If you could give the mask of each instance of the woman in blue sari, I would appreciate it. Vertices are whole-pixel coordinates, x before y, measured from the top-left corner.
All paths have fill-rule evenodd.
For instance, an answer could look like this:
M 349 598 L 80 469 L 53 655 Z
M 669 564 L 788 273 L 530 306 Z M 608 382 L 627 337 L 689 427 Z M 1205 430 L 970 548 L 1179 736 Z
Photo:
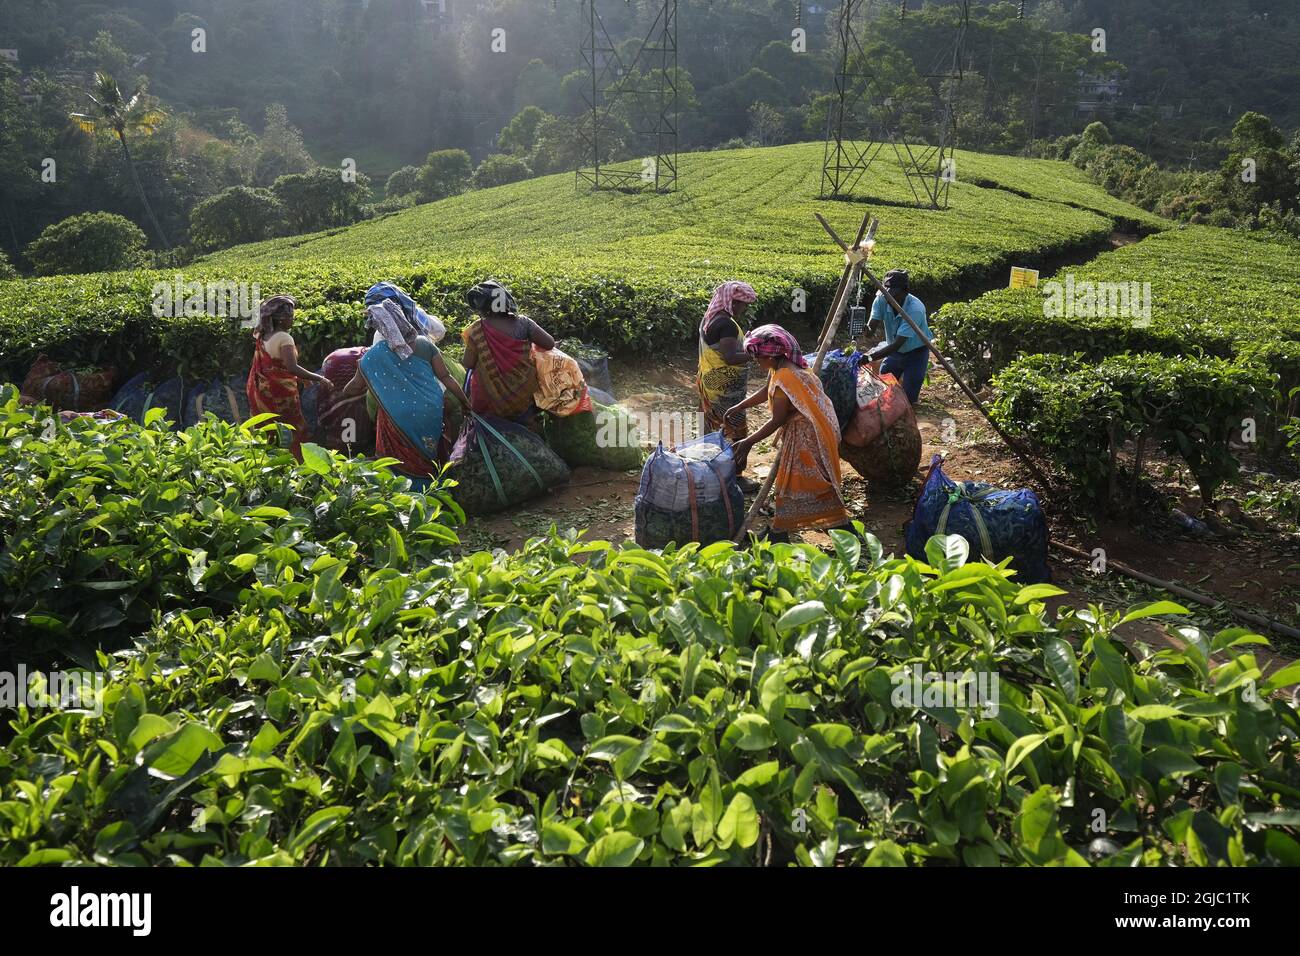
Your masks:
M 368 387 L 378 406 L 376 422 L 376 455 L 398 460 L 395 470 L 410 478 L 415 489 L 427 488 L 447 450 L 443 442 L 445 397 L 448 393 L 468 410 L 470 402 L 459 383 L 450 374 L 439 350 L 398 303 L 390 299 L 368 306 L 368 326 L 376 330 L 378 342 L 364 353 L 353 380 L 342 390 L 341 399 L 359 395 Z

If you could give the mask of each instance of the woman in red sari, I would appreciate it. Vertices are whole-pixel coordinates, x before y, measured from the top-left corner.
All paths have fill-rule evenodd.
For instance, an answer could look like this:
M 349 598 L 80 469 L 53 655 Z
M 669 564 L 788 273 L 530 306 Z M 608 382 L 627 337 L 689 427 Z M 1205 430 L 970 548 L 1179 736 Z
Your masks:
M 533 396 L 537 389 L 536 369 L 532 359 L 532 347 L 545 351 L 554 348 L 556 340 L 532 320 L 519 314 L 514 298 L 504 286 L 494 280 L 488 280 L 468 291 L 466 300 L 480 317 L 462 333 L 465 342 L 464 367 L 471 371 L 469 396 L 473 411 L 522 423 L 531 417 L 534 410 Z
M 281 423 L 293 428 L 291 451 L 301 462 L 301 444 L 306 431 L 306 424 L 301 408 L 298 385 L 299 380 L 315 381 L 328 391 L 334 387 L 328 379 L 299 366 L 296 345 L 289 331 L 293 324 L 296 302 L 290 295 L 277 295 L 261 303 L 258 325 L 254 332 L 255 354 L 246 389 L 251 415 L 270 413 L 279 416 Z

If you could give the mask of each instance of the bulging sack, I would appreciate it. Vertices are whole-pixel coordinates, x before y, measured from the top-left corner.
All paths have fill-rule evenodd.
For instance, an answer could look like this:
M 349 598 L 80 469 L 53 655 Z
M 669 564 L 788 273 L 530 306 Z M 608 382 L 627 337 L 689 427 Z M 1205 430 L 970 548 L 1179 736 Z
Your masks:
M 834 407 L 841 433 L 847 428 L 857 410 L 858 371 L 860 367 L 866 367 L 866 354 L 862 352 L 846 352 L 842 349 L 826 353 L 819 376 L 823 389 Z M 810 353 L 805 357 L 810 369 L 815 365 L 816 353 Z
M 856 411 L 844 432 L 840 449 L 840 457 L 847 462 L 866 480 L 904 486 L 914 476 L 922 456 L 923 444 L 913 408 L 905 393 L 893 375 L 875 376 L 868 364 L 863 363 L 857 370 Z
M 102 409 L 108 405 L 113 394 L 112 389 L 116 371 L 112 367 L 84 370 L 68 370 L 41 353 L 37 358 L 21 385 L 20 395 L 34 402 L 49 405 L 55 410 L 94 411 Z
M 926 482 L 906 531 L 907 553 L 919 560 L 926 561 L 925 544 L 935 534 L 956 534 L 964 538 L 969 546 L 971 561 L 987 559 L 996 563 L 1009 556 L 1017 573 L 1015 581 L 1025 584 L 1050 581 L 1051 575 L 1047 562 L 1048 528 L 1036 494 L 1030 489 L 1011 491 L 997 489 L 984 482 L 953 482 L 940 468 L 941 456 L 934 455 Z
M 616 471 L 627 471 L 639 467 L 643 462 L 642 440 L 636 421 L 629 412 L 622 408 L 596 405 L 593 410 L 565 416 L 547 415 L 544 427 L 545 441 L 571 467 L 587 466 Z
M 182 426 L 188 428 L 197 425 L 209 412 L 220 420 L 235 424 L 241 423 L 251 417 L 245 385 L 248 377 L 248 372 L 223 377 L 219 376 L 210 381 L 191 388 L 185 395 L 182 413 Z
M 526 428 L 499 418 L 475 415 L 469 418 L 451 452 L 446 476 L 458 483 L 449 493 L 468 515 L 487 514 L 513 506 L 535 497 L 568 480 L 569 470 L 562 459 L 538 436 Z
M 177 426 L 182 425 L 185 393 L 184 382 L 178 377 L 155 384 L 146 373 L 140 373 L 126 382 L 113 398 L 111 408 L 142 424 L 145 416 L 151 408 L 164 408 L 166 420 Z
M 345 401 L 338 401 L 334 398 L 353 378 L 366 348 L 358 346 L 336 350 L 325 359 L 320 372 L 334 386 L 333 393 L 326 393 L 317 385 L 310 386 L 304 393 L 302 402 L 305 419 L 315 441 L 328 448 L 347 454 L 369 455 L 373 453 L 375 445 L 375 425 L 368 411 L 364 394 Z
M 745 515 L 744 499 L 736 480 L 735 460 L 731 447 L 718 431 L 678 445 L 675 451 L 666 451 L 661 443 L 646 462 L 635 501 L 635 540 L 640 547 L 661 549 L 674 542 L 680 546 L 693 541 L 705 544 L 733 538 L 738 532 Z
M 576 362 L 587 385 L 604 393 L 610 397 L 610 401 L 604 403 L 612 405 L 614 392 L 609 365 L 609 354 L 599 347 L 572 340 L 559 343 Z

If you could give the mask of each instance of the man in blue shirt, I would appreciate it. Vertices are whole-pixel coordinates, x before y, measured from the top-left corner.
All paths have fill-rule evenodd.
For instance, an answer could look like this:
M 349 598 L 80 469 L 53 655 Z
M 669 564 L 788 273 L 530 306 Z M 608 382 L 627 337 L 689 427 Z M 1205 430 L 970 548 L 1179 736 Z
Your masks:
M 923 334 L 924 338 L 919 338 L 909 323 L 891 309 L 883 293 L 878 292 L 872 306 L 871 319 L 872 325 L 878 323 L 884 327 L 885 341 L 868 352 L 868 359 L 873 362 L 883 359 L 880 369 L 880 373 L 893 373 L 900 382 L 911 403 L 915 406 L 928 369 L 928 342 L 932 339 L 923 302 L 909 293 L 909 278 L 906 270 L 891 270 L 885 276 L 882 283 Z

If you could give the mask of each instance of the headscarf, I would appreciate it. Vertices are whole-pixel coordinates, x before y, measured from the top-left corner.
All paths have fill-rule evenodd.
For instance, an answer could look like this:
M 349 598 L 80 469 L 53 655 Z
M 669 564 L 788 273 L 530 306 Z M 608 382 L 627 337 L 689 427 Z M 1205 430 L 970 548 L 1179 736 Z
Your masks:
M 755 291 L 749 284 L 741 281 L 732 280 L 719 285 L 715 290 L 706 311 L 703 322 L 707 323 L 719 314 L 725 313 L 729 315 L 734 315 L 734 306 L 735 302 L 754 303 L 757 298 Z
M 773 324 L 767 324 L 757 328 L 747 334 L 743 344 L 744 349 L 749 355 L 773 358 L 784 358 L 801 368 L 808 368 L 807 362 L 795 337 L 781 326 Z
M 422 332 L 408 317 L 400 306 L 392 299 L 384 299 L 367 307 L 367 327 L 375 329 L 395 354 L 404 361 L 413 354 L 412 343 Z
M 265 337 L 274 330 L 274 320 L 284 314 L 292 315 L 296 307 L 296 300 L 290 295 L 276 295 L 261 302 L 259 310 L 259 320 L 256 332 L 259 337 Z
M 488 279 L 470 289 L 466 295 L 466 301 L 474 311 L 480 314 L 490 313 L 496 315 L 515 316 L 518 312 L 518 305 L 509 290 L 495 279 Z M 503 302 L 505 307 L 504 311 L 495 307 L 498 302 Z
M 390 282 L 381 282 L 372 286 L 366 293 L 364 303 L 367 307 L 388 300 L 395 301 L 405 313 L 408 320 L 415 324 L 436 343 L 445 337 L 446 329 L 442 322 L 426 313 L 412 298 L 399 287 Z

